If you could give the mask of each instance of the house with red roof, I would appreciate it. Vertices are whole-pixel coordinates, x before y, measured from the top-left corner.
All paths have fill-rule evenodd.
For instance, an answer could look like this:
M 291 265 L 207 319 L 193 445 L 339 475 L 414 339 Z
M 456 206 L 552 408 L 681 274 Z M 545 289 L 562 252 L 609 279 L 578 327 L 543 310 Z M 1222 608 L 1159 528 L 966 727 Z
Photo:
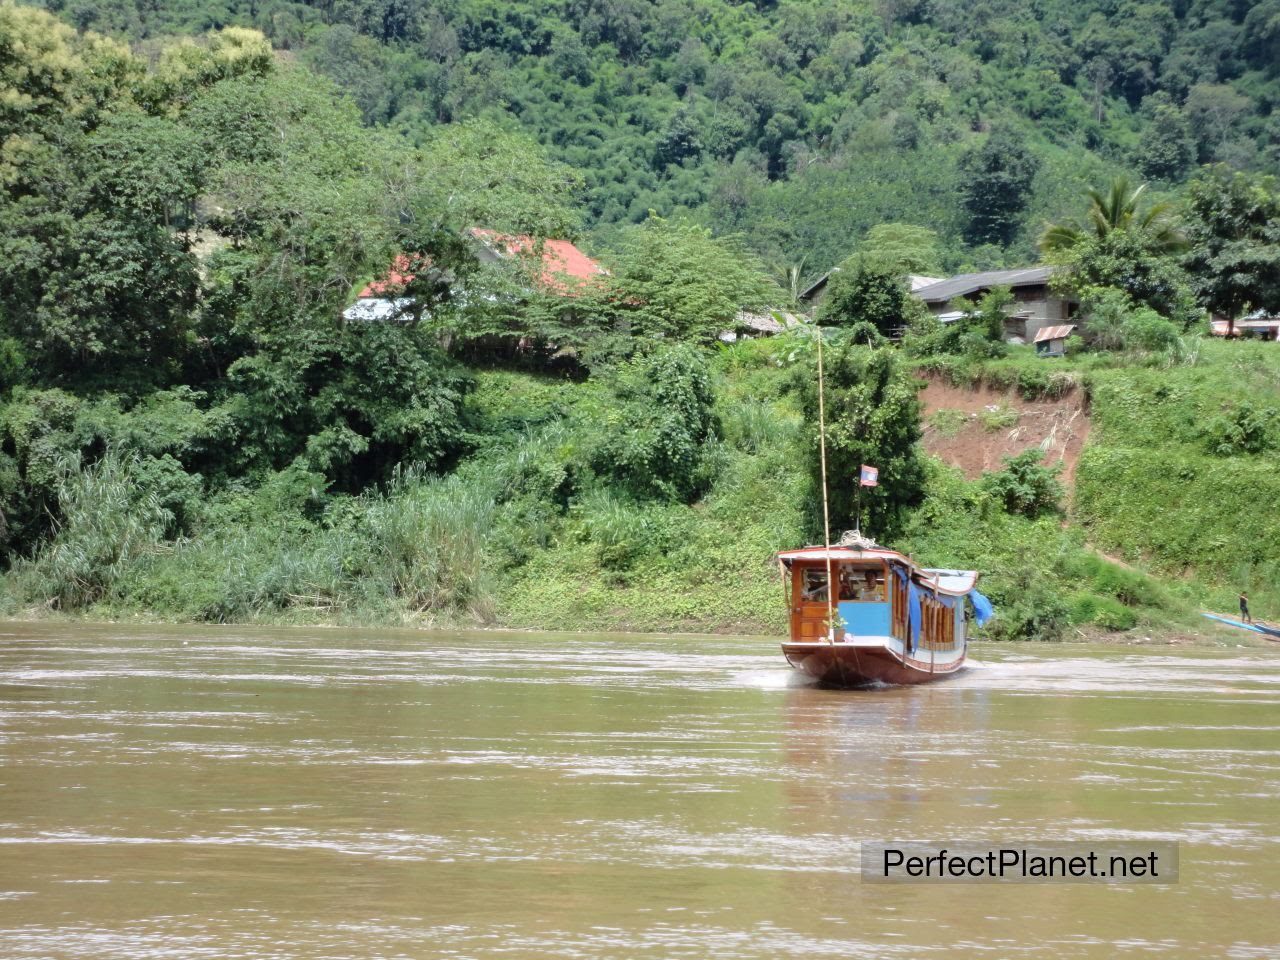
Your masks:
M 546 239 L 541 242 L 540 264 L 536 281 L 546 290 L 568 297 L 578 297 L 589 287 L 608 275 L 608 271 L 568 240 L 558 239 Z M 537 251 L 538 243 L 529 235 L 510 235 L 473 227 L 467 232 L 481 244 L 480 259 L 489 261 L 510 260 L 522 256 L 531 256 Z
M 515 261 L 521 257 L 540 256 L 533 281 L 544 290 L 568 298 L 577 298 L 608 275 L 608 271 L 568 240 L 560 239 L 537 240 L 529 235 L 505 234 L 482 228 L 472 228 L 466 232 L 476 243 L 476 255 L 481 262 Z M 351 321 L 382 321 L 408 319 L 414 313 L 415 301 L 406 295 L 407 286 L 425 271 L 431 269 L 431 258 L 420 255 L 398 254 L 384 277 L 370 282 L 359 293 L 355 303 L 343 312 L 344 319 Z

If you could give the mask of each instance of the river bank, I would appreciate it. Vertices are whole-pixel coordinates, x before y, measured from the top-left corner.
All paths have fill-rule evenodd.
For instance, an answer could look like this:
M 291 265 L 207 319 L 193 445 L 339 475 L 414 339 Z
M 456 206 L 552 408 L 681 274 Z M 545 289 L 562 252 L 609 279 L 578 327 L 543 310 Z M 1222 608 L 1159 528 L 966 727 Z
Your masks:
M 28 614 L 0 619 L 0 625 L 65 625 L 84 628 L 134 626 L 153 628 L 169 626 L 187 629 L 240 629 L 263 630 L 279 629 L 339 631 L 364 630 L 418 634 L 444 630 L 500 636 L 504 635 L 555 634 L 570 638 L 590 636 L 650 636 L 689 640 L 691 645 L 698 640 L 719 640 L 729 636 L 758 638 L 762 644 L 777 644 L 785 636 L 785 627 L 769 628 L 701 630 L 675 628 L 645 631 L 621 627 L 611 630 L 571 630 L 509 624 L 496 625 L 462 621 L 442 622 L 438 620 L 362 620 L 327 617 L 264 619 L 215 623 L 204 621 L 178 621 L 136 613 L 124 616 L 65 615 L 50 611 Z M 1192 625 L 1145 630 L 1107 631 L 1091 627 L 1074 628 L 1049 643 L 1077 648 L 1086 645 L 1113 647 L 1274 650 L 1280 656 L 1280 644 L 1254 633 L 1206 621 L 1204 626 Z M 976 637 L 969 642 L 972 650 L 1013 647 L 1046 641 L 997 641 Z
M 170 462 L 109 458 L 58 480 L 44 498 L 60 505 L 46 540 L 14 556 L 0 583 L 0 616 L 75 614 L 99 619 L 219 622 L 470 625 L 555 629 L 772 633 L 785 630 L 785 605 L 772 556 L 813 539 L 805 422 L 796 391 L 807 340 L 783 337 L 730 345 L 700 361 L 698 414 L 716 427 L 704 436 L 694 468 L 671 473 L 669 483 L 696 482 L 697 496 L 674 497 L 634 488 L 635 477 L 657 477 L 649 466 L 603 471 L 619 436 L 650 437 L 643 424 L 605 430 L 623 408 L 638 417 L 657 403 L 629 395 L 635 384 L 478 369 L 466 401 L 475 449 L 444 476 L 410 468 L 357 496 L 327 490 L 325 478 L 296 464 L 249 484 L 217 485 L 171 475 Z M 1261 453 L 1232 452 L 1216 410 L 1245 410 L 1249 396 L 1280 396 L 1278 354 L 1264 345 L 1208 343 L 1197 365 L 1157 368 L 1106 357 L 1066 358 L 1049 367 L 1028 348 L 999 360 L 920 363 L 923 486 L 893 546 L 927 566 L 978 569 L 986 592 L 1002 611 L 988 636 L 1007 639 L 1199 635 L 1200 609 L 1232 610 L 1239 590 L 1248 589 L 1257 614 L 1276 620 L 1275 473 L 1268 432 Z M 1062 458 L 1061 491 L 1047 468 L 998 469 L 1010 451 L 1029 449 Z M 152 500 L 137 501 L 151 473 L 164 479 Z M 198 416 L 185 399 L 178 414 Z

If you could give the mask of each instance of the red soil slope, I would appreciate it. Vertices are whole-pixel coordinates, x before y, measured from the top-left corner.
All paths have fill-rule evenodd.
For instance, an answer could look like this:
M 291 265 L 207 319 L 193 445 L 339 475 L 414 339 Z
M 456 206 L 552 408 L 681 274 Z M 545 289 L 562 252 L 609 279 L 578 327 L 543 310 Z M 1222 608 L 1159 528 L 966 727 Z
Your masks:
M 1088 435 L 1090 425 L 1082 391 L 1076 390 L 1057 400 L 1025 400 L 1012 391 L 994 390 L 983 385 L 975 389 L 954 386 L 938 380 L 932 380 L 919 394 L 924 407 L 923 447 L 929 453 L 959 468 L 970 478 L 977 478 L 983 471 L 1000 469 L 1003 456 L 1019 453 L 1031 447 L 1041 447 L 1047 439 L 1045 463 L 1064 461 L 1065 465 L 1061 480 L 1069 487 L 1073 482 L 1078 460 Z M 990 430 L 982 418 L 998 419 L 997 407 L 1008 419 L 1016 412 L 1017 423 Z M 940 411 L 958 411 L 967 417 L 961 424 L 959 414 L 944 414 L 935 420 L 932 415 Z

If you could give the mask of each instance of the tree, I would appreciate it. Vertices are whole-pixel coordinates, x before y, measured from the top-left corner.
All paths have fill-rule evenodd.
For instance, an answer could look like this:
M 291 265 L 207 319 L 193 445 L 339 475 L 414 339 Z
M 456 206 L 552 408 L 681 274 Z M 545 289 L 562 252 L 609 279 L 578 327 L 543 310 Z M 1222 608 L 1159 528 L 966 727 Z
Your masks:
M 582 175 L 564 164 L 551 160 L 541 146 L 527 135 L 486 120 L 471 120 L 441 127 L 425 142 L 412 169 L 412 180 L 406 184 L 406 207 L 400 218 L 413 220 L 419 230 L 446 229 L 456 232 L 476 225 L 511 233 L 526 233 L 538 237 L 571 237 L 578 228 L 577 194 L 582 186 Z
M 1121 230 L 1141 234 L 1143 243 L 1148 250 L 1159 255 L 1176 253 L 1185 247 L 1186 239 L 1170 220 L 1171 205 L 1163 202 L 1153 204 L 1144 211 L 1139 211 L 1139 201 L 1146 190 L 1146 183 L 1133 187 L 1125 176 L 1113 180 L 1106 192 L 1091 188 L 1086 192 L 1091 201 L 1085 226 L 1073 220 L 1047 226 L 1039 241 L 1040 249 L 1047 254 L 1067 252 L 1090 236 L 1100 241 Z
M 462 281 L 478 309 L 490 306 L 488 285 L 464 230 L 479 224 L 539 237 L 569 229 L 574 215 L 568 201 L 577 179 L 526 138 L 480 121 L 443 130 L 416 152 L 403 141 L 363 127 L 354 105 L 302 70 L 283 69 L 270 78 L 228 80 L 194 101 L 190 118 L 221 163 L 213 192 L 219 209 L 213 225 L 233 242 L 211 258 L 209 304 L 203 317 L 213 358 L 227 373 L 228 406 L 240 434 L 240 467 L 281 468 L 298 461 L 349 493 L 389 477 L 398 463 L 410 461 L 440 470 L 465 448 L 461 401 L 469 383 L 465 375 L 439 348 L 439 330 L 462 308 L 440 289 Z M 432 324 L 380 322 L 343 324 L 340 315 L 355 285 L 384 272 L 399 252 L 413 264 L 405 295 L 432 304 Z
M 170 373 L 185 351 L 198 282 L 195 260 L 169 230 L 131 215 L 89 210 L 74 218 L 57 217 L 58 228 L 38 238 L 41 248 L 37 262 L 9 263 L 0 270 L 0 285 L 16 266 L 28 279 L 34 273 L 41 277 L 24 284 L 28 297 L 10 299 L 31 307 L 7 314 L 7 326 L 21 337 L 40 374 L 51 382 L 82 381 L 104 374 L 140 383 Z
M 1040 161 L 1027 147 L 1020 135 L 1005 127 L 998 127 L 979 145 L 971 148 L 962 155 L 959 166 L 963 181 L 961 191 L 968 222 L 965 228 L 966 239 L 975 244 L 990 243 L 1008 244 L 1015 236 L 1021 224 L 1020 218 L 1027 204 Z
M 861 346 L 833 339 L 824 351 L 827 479 L 833 537 L 853 526 L 861 464 L 879 468 L 878 486 L 861 490 L 862 528 L 886 543 L 902 531 L 908 510 L 922 499 L 926 471 L 917 446 L 920 435 L 920 403 L 912 376 L 897 360 L 894 349 Z M 818 390 L 816 365 L 805 365 L 799 387 L 808 438 L 807 466 L 812 485 L 810 504 L 813 530 L 821 533 L 821 472 L 818 423 Z
M 419 463 L 432 470 L 442 469 L 465 448 L 462 401 L 471 384 L 467 376 L 442 354 L 433 337 L 420 327 L 378 323 L 341 326 L 314 324 L 258 337 L 251 352 L 233 363 L 227 372 L 232 393 L 225 406 L 239 437 L 233 459 L 238 469 L 261 468 L 281 469 L 297 461 L 328 478 L 342 490 L 354 493 L 372 482 L 388 480 L 398 463 Z
M 856 254 L 832 272 L 818 312 L 818 322 L 825 326 L 849 327 L 855 324 L 868 323 L 886 335 L 904 328 L 919 309 L 919 304 L 911 295 L 904 277 L 895 266 L 880 260 Z
M 1179 108 L 1168 102 L 1159 102 L 1152 107 L 1150 118 L 1135 157 L 1138 166 L 1144 176 L 1165 180 L 1178 180 L 1195 159 L 1195 148 L 1188 119 Z
M 1078 34 L 1077 47 L 1086 58 L 1104 60 L 1111 68 L 1117 92 L 1134 104 L 1154 88 L 1161 63 L 1177 28 L 1176 16 L 1167 5 L 1130 0 L 1119 5 L 1114 15 L 1093 14 Z
M 714 475 L 708 470 L 709 445 L 720 436 L 720 424 L 714 412 L 710 373 L 704 355 L 690 344 L 672 344 L 644 353 L 609 370 L 602 378 L 607 389 L 607 410 L 590 418 L 596 437 L 590 457 L 596 471 L 633 495 L 691 502 L 704 492 Z
M 1206 309 L 1226 317 L 1231 324 L 1248 310 L 1258 308 L 1273 312 L 1280 311 L 1280 195 L 1273 177 L 1231 171 L 1222 165 L 1208 168 L 1188 185 L 1184 217 L 1189 245 L 1183 261 L 1198 300 Z
M 22 164 L 26 186 L 0 193 L 0 332 L 18 340 L 34 374 L 50 382 L 84 382 L 106 376 L 135 382 L 154 382 L 174 372 L 189 343 L 190 315 L 197 299 L 198 275 L 187 237 L 204 172 L 198 145 L 188 132 L 167 118 L 146 116 L 133 109 L 107 117 L 90 134 L 63 132 L 61 151 Z
M 712 341 L 720 331 L 732 326 L 740 310 L 768 310 L 782 298 L 782 292 L 735 237 L 717 237 L 708 228 L 683 220 L 668 220 L 651 214 L 648 221 L 628 231 L 616 261 L 611 292 L 622 314 L 630 320 L 635 333 L 649 337 L 666 337 L 703 342 Z
M 1069 290 L 1084 302 L 1093 299 L 1106 287 L 1123 292 L 1134 305 L 1148 307 L 1186 328 L 1200 316 L 1187 276 L 1176 259 L 1155 249 L 1148 236 L 1140 231 L 1119 228 L 1100 236 L 1088 235 L 1074 246 L 1051 255 L 1050 260 L 1063 269 L 1053 280 L 1055 286 Z
M 198 95 L 184 118 L 218 162 L 206 191 L 209 229 L 226 240 L 209 260 L 209 306 L 202 317 L 216 351 L 228 335 L 241 341 L 237 351 L 262 333 L 335 324 L 353 284 L 390 264 L 402 233 L 423 221 L 405 209 L 421 174 L 411 150 L 385 133 L 364 129 L 355 105 L 339 96 L 333 85 L 301 69 L 285 67 L 265 78 L 247 77 L 220 82 Z M 220 358 L 223 367 L 235 357 Z
M 699 123 L 691 110 L 683 104 L 670 118 L 659 135 L 655 150 L 655 167 L 660 169 L 670 164 L 678 164 L 699 154 L 703 148 L 699 136 Z
M 1047 467 L 1043 465 L 1043 455 L 1039 448 L 1032 447 L 1019 454 L 1002 457 L 1004 468 L 999 471 L 984 471 L 983 485 L 987 492 L 1003 505 L 1007 512 L 1035 518 L 1045 513 L 1058 511 L 1063 489 L 1057 478 L 1064 466 L 1062 461 Z
M 941 274 L 939 235 L 930 228 L 900 223 L 883 223 L 872 227 L 867 231 L 859 248 L 860 252 L 890 265 L 905 274 Z
M 1198 83 L 1191 87 L 1187 94 L 1185 109 L 1191 128 L 1198 136 L 1198 158 L 1202 163 L 1212 160 L 1217 150 L 1224 142 L 1239 118 L 1247 113 L 1253 104 L 1250 99 L 1227 85 Z
M 74 137 L 95 126 L 103 113 L 129 101 L 128 93 L 142 80 L 143 66 L 124 45 L 92 33 L 78 34 L 46 11 L 0 2 L 0 134 L 0 189 L 21 190 L 30 180 L 28 175 L 40 168 L 40 161 L 55 158 L 69 136 Z
M 241 77 L 265 77 L 273 71 L 274 59 L 271 45 L 259 31 L 239 27 L 228 27 L 206 34 L 199 43 L 190 37 L 165 46 L 141 91 L 141 100 L 154 112 L 181 113 L 199 92 L 221 81 Z

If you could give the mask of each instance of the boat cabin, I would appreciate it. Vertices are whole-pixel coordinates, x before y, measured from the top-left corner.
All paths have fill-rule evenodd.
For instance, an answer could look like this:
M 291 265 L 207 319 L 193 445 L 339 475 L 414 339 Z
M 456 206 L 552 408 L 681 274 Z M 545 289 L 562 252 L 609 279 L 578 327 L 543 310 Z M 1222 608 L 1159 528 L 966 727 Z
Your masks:
M 963 649 L 967 621 L 965 599 L 976 583 L 977 574 L 970 571 L 936 570 L 921 568 L 908 558 L 891 550 L 831 547 L 829 565 L 827 548 L 811 547 L 780 553 L 790 610 L 791 643 L 856 643 L 868 640 L 896 640 L 903 651 Z

